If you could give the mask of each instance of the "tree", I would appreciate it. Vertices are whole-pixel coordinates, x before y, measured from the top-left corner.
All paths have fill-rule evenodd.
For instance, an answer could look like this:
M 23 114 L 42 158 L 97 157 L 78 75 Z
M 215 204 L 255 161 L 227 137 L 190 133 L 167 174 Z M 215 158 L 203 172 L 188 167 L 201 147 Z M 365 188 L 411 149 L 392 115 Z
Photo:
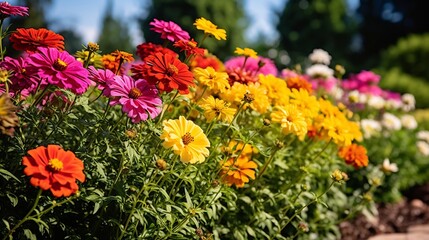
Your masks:
M 203 17 L 211 21 L 219 27 L 226 30 L 227 34 L 227 41 L 218 41 L 214 39 L 206 39 L 203 44 L 209 51 L 215 54 L 220 58 L 224 58 L 231 55 L 236 47 L 244 47 L 244 36 L 243 36 L 245 25 L 244 13 L 242 9 L 242 0 L 225 0 L 221 1 L 205 0 L 152 0 L 146 9 L 147 15 L 143 18 L 139 19 L 141 29 L 144 34 L 144 38 L 148 42 L 162 43 L 163 41 L 159 38 L 159 34 L 151 32 L 149 24 L 155 18 L 159 20 L 172 21 L 176 23 L 190 33 L 191 37 L 198 41 L 202 40 L 203 32 L 196 29 L 193 25 L 194 21 L 199 17 Z
M 130 53 L 134 51 L 134 47 L 132 43 L 131 38 L 128 27 L 113 16 L 113 4 L 112 0 L 109 0 L 106 9 L 102 23 L 102 29 L 98 38 L 98 43 L 100 46 L 100 50 L 104 53 L 110 53 L 116 50 L 126 51 Z
M 279 47 L 287 51 L 292 59 L 292 63 L 300 63 L 306 57 L 316 48 L 321 48 L 329 52 L 337 62 L 347 66 L 345 57 L 351 53 L 350 48 L 351 41 L 354 29 L 354 23 L 351 16 L 347 12 L 347 6 L 345 0 L 288 0 L 283 10 L 279 15 L 279 20 L 277 25 L 277 29 L 280 35 L 279 43 Z

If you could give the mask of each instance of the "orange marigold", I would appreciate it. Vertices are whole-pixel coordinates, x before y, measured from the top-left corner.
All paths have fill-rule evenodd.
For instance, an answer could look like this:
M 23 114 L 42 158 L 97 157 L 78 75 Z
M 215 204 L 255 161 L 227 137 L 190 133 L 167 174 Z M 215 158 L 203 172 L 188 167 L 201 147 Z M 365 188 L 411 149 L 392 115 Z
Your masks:
M 221 174 L 224 182 L 229 186 L 234 184 L 237 188 L 241 188 L 252 179 L 255 179 L 255 169 L 257 168 L 257 164 L 249 159 L 247 156 L 242 154 L 236 158 L 233 157 L 221 163 L 222 165 L 222 169 Z
M 29 53 L 36 52 L 38 47 L 56 48 L 61 51 L 65 50 L 64 49 L 64 37 L 50 30 L 43 28 L 37 29 L 31 28 L 25 29 L 27 28 L 17 28 L 16 32 L 12 33 L 9 40 L 13 43 L 12 47 L 19 51 L 25 51 Z
M 288 88 L 295 89 L 303 89 L 307 90 L 310 95 L 312 92 L 312 86 L 304 77 L 300 76 L 294 76 L 286 79 L 287 84 Z
M 354 144 L 350 144 L 352 145 L 345 146 L 340 148 L 338 152 L 339 156 L 344 159 L 346 163 L 355 167 L 356 168 L 364 167 L 368 165 L 368 159 L 367 152 L 366 148 L 360 145 Z
M 22 163 L 25 167 L 24 172 L 27 176 L 31 176 L 30 182 L 32 186 L 39 187 L 44 190 L 50 190 L 55 197 L 69 196 L 78 190 L 78 186 L 76 183 L 76 179 L 81 182 L 85 182 L 85 176 L 83 172 L 84 166 L 82 161 L 76 157 L 73 152 L 63 150 L 59 145 L 48 145 L 47 147 L 41 146 L 28 151 L 28 156 L 23 157 Z

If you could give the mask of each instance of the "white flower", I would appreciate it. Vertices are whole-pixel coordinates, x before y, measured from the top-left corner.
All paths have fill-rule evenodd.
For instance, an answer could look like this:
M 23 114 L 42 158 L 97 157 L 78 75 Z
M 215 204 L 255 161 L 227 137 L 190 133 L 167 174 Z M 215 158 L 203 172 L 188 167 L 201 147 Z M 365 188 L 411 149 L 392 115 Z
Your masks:
M 401 122 L 399 118 L 394 115 L 390 113 L 384 113 L 382 119 L 382 124 L 386 129 L 391 130 L 400 130 L 401 128 Z
M 397 164 L 395 163 L 390 163 L 390 160 L 386 158 L 386 160 L 385 158 L 381 167 L 381 170 L 386 173 L 388 173 L 397 172 L 398 170 Z
M 329 65 L 332 58 L 329 54 L 329 53 L 322 49 L 314 49 L 312 53 L 309 56 L 310 61 L 313 63 L 320 63 L 322 64 Z
M 423 141 L 418 141 L 417 143 L 417 147 L 421 154 L 423 154 L 425 156 L 429 156 L 429 144 L 427 142 Z
M 413 110 L 415 107 L 415 99 L 413 95 L 408 93 L 403 95 L 402 95 L 401 99 L 403 104 L 402 105 L 402 109 L 407 112 Z
M 395 99 L 390 99 L 388 100 L 387 100 L 385 105 L 387 109 L 397 110 L 398 109 L 402 108 L 403 104 L 402 101 L 394 100 Z
M 416 129 L 418 124 L 417 123 L 416 119 L 412 115 L 406 114 L 401 117 L 401 122 L 403 127 L 407 129 Z
M 360 122 L 360 128 L 362 129 L 364 138 L 370 138 L 373 136 L 377 136 L 381 131 L 381 125 L 379 122 L 372 119 L 362 119 Z
M 422 130 L 417 133 L 417 137 L 420 141 L 421 140 L 425 141 L 429 143 L 429 131 L 425 130 Z
M 325 65 L 321 64 L 315 64 L 306 69 L 306 74 L 314 78 L 326 78 L 333 77 L 334 71 L 334 70 Z
M 382 97 L 378 96 L 371 96 L 368 101 L 367 103 L 369 107 L 379 110 L 382 109 L 385 105 L 385 101 Z
M 351 103 L 359 103 L 361 93 L 360 95 L 359 91 L 355 90 L 354 90 L 348 93 L 348 101 Z

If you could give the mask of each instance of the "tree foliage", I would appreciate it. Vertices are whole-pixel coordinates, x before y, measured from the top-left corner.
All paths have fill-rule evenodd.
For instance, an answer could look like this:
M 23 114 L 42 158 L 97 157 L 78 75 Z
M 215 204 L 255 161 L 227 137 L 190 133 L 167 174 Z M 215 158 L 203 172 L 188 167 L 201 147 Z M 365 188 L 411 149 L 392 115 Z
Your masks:
M 279 20 L 277 25 L 277 29 L 280 35 L 279 43 L 281 48 L 285 49 L 291 57 L 293 62 L 299 62 L 316 48 L 322 48 L 330 53 L 336 59 L 340 61 L 349 53 L 350 46 L 354 25 L 351 17 L 347 13 L 346 4 L 344 0 L 289 0 L 285 5 L 284 9 L 279 15 Z
M 225 0 L 221 1 L 205 0 L 193 1 L 195 0 L 152 0 L 146 10 L 148 14 L 143 18 L 139 19 L 141 29 L 144 34 L 144 38 L 148 42 L 163 43 L 158 34 L 151 31 L 149 24 L 154 18 L 167 21 L 173 21 L 181 26 L 185 30 L 189 32 L 191 36 L 196 36 L 196 41 L 200 41 L 203 36 L 202 31 L 197 30 L 193 25 L 194 21 L 199 17 L 203 17 L 211 21 L 219 27 L 227 31 L 227 41 L 218 41 L 214 39 L 206 39 L 202 45 L 221 58 L 225 58 L 237 47 L 243 47 L 244 43 L 243 32 L 244 34 L 245 23 L 242 0 Z
M 129 29 L 127 25 L 123 23 L 118 19 L 113 16 L 113 1 L 109 0 L 106 9 L 102 22 L 102 28 L 100 34 L 98 38 L 98 42 L 101 47 L 101 51 L 104 53 L 109 53 L 118 50 L 130 52 L 133 52 L 134 47 L 132 43 L 131 37 L 129 33 Z

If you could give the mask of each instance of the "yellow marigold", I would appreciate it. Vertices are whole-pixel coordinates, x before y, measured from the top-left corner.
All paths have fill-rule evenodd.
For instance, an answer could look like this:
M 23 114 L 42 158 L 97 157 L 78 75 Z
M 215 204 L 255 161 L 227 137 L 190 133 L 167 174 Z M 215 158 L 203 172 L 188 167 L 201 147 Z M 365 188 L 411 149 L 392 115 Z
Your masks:
M 339 148 L 338 155 L 345 160 L 346 163 L 355 167 L 356 168 L 364 167 L 368 165 L 368 159 L 367 152 L 366 148 L 360 145 L 355 144 L 351 144 L 351 145 Z
M 332 139 L 333 142 L 339 146 L 346 146 L 351 145 L 353 140 L 361 140 L 362 136 L 359 129 L 359 125 L 357 123 L 349 121 L 343 118 L 325 117 L 322 123 L 322 137 L 326 139 Z
M 134 61 L 134 59 L 133 54 L 123 51 L 117 50 L 113 52 L 112 51 L 111 55 L 114 56 L 117 62 L 130 62 Z
M 221 93 L 230 88 L 229 82 L 228 79 L 229 78 L 227 73 L 225 72 L 218 72 L 212 67 L 202 68 L 198 67 L 193 70 L 193 71 L 195 79 L 200 83 L 205 86 L 206 86 L 215 93 Z
M 285 134 L 294 134 L 298 136 L 301 141 L 305 138 L 307 131 L 307 123 L 305 118 L 300 110 L 299 110 L 295 104 L 291 104 L 286 106 L 278 106 L 275 111 L 271 113 L 271 117 L 272 121 L 281 124 L 282 132 Z
M 289 100 L 290 90 L 287 86 L 285 81 L 282 79 L 278 78 L 271 74 L 267 75 L 259 74 L 259 82 L 263 88 L 264 87 L 267 91 L 266 94 L 270 101 L 273 106 L 280 105 L 284 106 L 288 104 L 289 104 Z
M 237 47 L 235 48 L 237 49 L 233 52 L 239 55 L 242 55 L 248 57 L 257 58 L 258 56 L 257 57 L 257 52 L 252 49 L 248 48 L 243 48 L 245 49 Z
M 247 85 L 246 92 L 247 92 L 251 94 L 253 98 L 253 102 L 249 103 L 250 108 L 251 108 L 259 113 L 263 114 L 267 112 L 267 111 L 270 106 L 270 102 L 267 95 L 267 90 L 262 86 L 258 83 L 250 83 Z
M 214 96 L 209 96 L 209 97 L 202 100 L 201 106 L 204 110 L 204 115 L 208 122 L 210 122 L 214 120 L 215 119 L 226 122 L 231 122 L 236 112 L 236 109 L 232 108 L 230 108 L 228 103 L 224 102 L 225 101 L 212 97 Z
M 222 93 L 220 94 L 220 98 L 225 101 L 231 104 L 231 106 L 236 107 L 238 107 L 241 103 L 243 100 L 244 94 L 245 94 L 247 90 L 247 86 L 243 84 L 236 82 L 231 86 L 231 87 Z
M 197 19 L 196 20 L 193 25 L 195 25 L 198 30 L 202 30 L 206 34 L 214 36 L 217 40 L 226 40 L 226 31 L 223 29 L 218 29 L 218 27 L 210 21 L 202 17 L 201 17 Z
M 210 143 L 209 141 L 200 127 L 189 120 L 187 120 L 182 115 L 177 119 L 163 120 L 163 132 L 160 137 L 163 141 L 164 139 L 163 146 L 166 148 L 172 149 L 174 153 L 180 156 L 180 160 L 185 163 L 199 163 L 204 162 L 205 158 L 209 155 L 208 147 L 210 147 Z
M 298 108 L 301 109 L 305 117 L 309 118 L 313 118 L 314 117 L 318 114 L 319 110 L 319 103 L 315 96 L 310 95 L 308 91 L 304 89 L 293 89 L 291 90 L 290 99 L 290 103 L 297 105 Z
M 237 188 L 241 188 L 252 179 L 255 179 L 255 169 L 257 168 L 257 164 L 244 155 L 239 155 L 241 156 L 229 158 L 228 160 L 221 162 L 222 166 L 221 175 L 224 183 L 230 186 L 234 184 Z
M 9 72 L 5 69 L 0 69 L 0 83 L 4 83 L 8 81 L 9 79 Z

